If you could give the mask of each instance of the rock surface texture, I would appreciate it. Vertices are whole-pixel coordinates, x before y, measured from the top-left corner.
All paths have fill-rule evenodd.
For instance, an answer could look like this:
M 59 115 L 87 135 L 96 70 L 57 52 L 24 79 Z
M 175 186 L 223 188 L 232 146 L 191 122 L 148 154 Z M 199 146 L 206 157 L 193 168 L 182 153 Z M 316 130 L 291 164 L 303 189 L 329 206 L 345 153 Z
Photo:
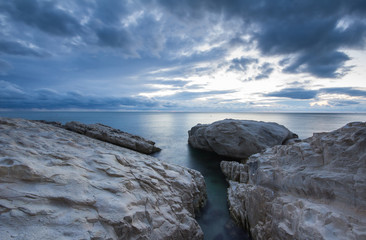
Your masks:
M 269 147 L 282 144 L 291 138 L 295 138 L 298 136 L 283 126 L 276 123 L 268 122 L 262 122 L 246 120 L 240 120 L 226 119 L 209 124 L 199 124 L 191 128 L 191 129 L 188 133 L 189 136 L 188 141 L 191 146 L 198 149 L 214 152 L 222 156 L 237 158 L 246 158 L 253 154 L 258 153 Z
M 301 142 L 288 145 L 277 146 L 267 149 L 264 153 L 252 155 L 244 165 L 234 162 L 221 162 L 221 168 L 231 184 L 228 190 L 228 198 L 231 215 L 246 228 L 249 229 L 254 239 L 366 239 L 366 123 L 351 123 L 335 131 L 328 133 L 318 133 Z
M 117 145 L 123 147 L 137 151 L 145 154 L 149 154 L 160 151 L 162 149 L 155 147 L 155 143 L 153 141 L 147 140 L 139 136 L 133 135 L 110 127 L 99 123 L 95 124 L 85 124 L 78 122 L 73 121 L 66 123 L 64 127 L 69 130 L 97 139 Z
M 162 162 L 155 158 L 91 138 L 47 124 L 18 119 L 0 118 L 0 239 L 115 239 L 203 239 L 203 234 L 194 217 L 196 212 L 204 203 L 206 198 L 205 183 L 201 174 L 197 171 Z

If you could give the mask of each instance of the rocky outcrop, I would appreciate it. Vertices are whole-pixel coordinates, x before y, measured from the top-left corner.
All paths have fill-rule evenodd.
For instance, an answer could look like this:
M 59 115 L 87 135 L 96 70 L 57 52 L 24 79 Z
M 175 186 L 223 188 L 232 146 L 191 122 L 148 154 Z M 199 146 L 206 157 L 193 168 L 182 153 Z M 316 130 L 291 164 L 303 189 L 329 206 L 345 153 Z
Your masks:
M 282 144 L 291 138 L 295 138 L 298 136 L 283 126 L 276 123 L 268 122 L 262 122 L 246 120 L 240 120 L 226 119 L 209 124 L 199 124 L 193 127 L 188 133 L 189 136 L 188 141 L 191 146 L 198 149 L 214 152 L 222 156 L 237 158 L 246 158 L 253 154 L 258 153 L 269 147 Z
M 344 127 L 329 133 L 318 133 L 301 142 L 269 148 L 264 153 L 252 155 L 244 165 L 234 162 L 222 162 L 221 166 L 224 173 L 230 181 L 230 186 L 228 190 L 228 200 L 232 217 L 250 231 L 254 239 L 366 239 L 366 123 L 349 123 Z
M 0 118 L 0 239 L 138 239 L 203 239 L 203 234 L 194 217 L 196 212 L 204 203 L 206 198 L 205 183 L 201 174 L 197 171 L 159 161 L 158 159 L 72 132 L 59 127 L 25 120 Z
M 133 135 L 110 127 L 99 123 L 95 124 L 85 124 L 78 122 L 73 121 L 65 124 L 65 128 L 72 131 L 97 139 L 130 149 L 146 154 L 150 154 L 162 150 L 154 145 L 156 144 L 153 141 L 147 140 L 139 136 Z

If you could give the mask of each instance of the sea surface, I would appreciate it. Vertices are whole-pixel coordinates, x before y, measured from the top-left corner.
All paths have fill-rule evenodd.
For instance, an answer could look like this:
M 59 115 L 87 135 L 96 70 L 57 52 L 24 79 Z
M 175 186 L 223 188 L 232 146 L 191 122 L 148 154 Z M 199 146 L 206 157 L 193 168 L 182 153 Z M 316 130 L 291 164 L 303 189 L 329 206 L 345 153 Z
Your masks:
M 22 118 L 33 120 L 40 120 L 57 121 L 64 123 L 71 121 L 79 121 L 85 123 L 101 123 L 138 135 L 156 142 L 156 146 L 162 148 L 161 152 L 153 155 L 163 161 L 195 169 L 201 172 L 205 178 L 208 195 L 208 202 L 206 206 L 201 212 L 198 221 L 205 234 L 205 240 L 226 240 L 249 239 L 248 234 L 235 224 L 230 217 L 227 206 L 226 195 L 227 184 L 219 166 L 222 157 L 191 148 L 187 142 L 189 129 L 199 123 L 209 123 L 228 118 L 246 120 L 254 120 L 272 122 L 276 122 L 285 126 L 302 139 L 311 137 L 314 132 L 322 132 L 335 130 L 350 122 L 357 121 L 366 121 L 366 114 L 334 113 L 216 113 L 187 113 L 137 112 L 30 112 L 0 112 L 0 116 Z

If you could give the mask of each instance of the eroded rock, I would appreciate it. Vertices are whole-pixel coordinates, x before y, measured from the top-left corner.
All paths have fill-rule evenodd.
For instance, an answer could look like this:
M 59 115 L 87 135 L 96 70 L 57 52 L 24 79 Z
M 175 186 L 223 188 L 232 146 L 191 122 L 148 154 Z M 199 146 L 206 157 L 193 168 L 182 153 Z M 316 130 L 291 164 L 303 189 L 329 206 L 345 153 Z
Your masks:
M 155 158 L 91 138 L 55 126 L 25 120 L 0 118 L 0 239 L 147 239 L 203 239 L 203 234 L 194 217 L 196 212 L 204 203 L 206 198 L 205 183 L 201 174 L 194 170 L 162 162 Z
M 149 154 L 160 151 L 161 149 L 155 146 L 155 142 L 145 139 L 139 136 L 133 135 L 122 131 L 99 123 L 95 124 L 85 124 L 78 122 L 73 121 L 65 124 L 65 128 L 72 131 L 97 139 L 130 149 L 146 154 Z
M 283 126 L 276 123 L 245 120 L 226 119 L 209 124 L 199 124 L 193 127 L 188 133 L 189 136 L 188 141 L 191 146 L 198 149 L 214 152 L 222 156 L 243 159 L 241 158 L 246 158 L 253 154 L 258 153 L 269 147 L 283 144 L 288 140 L 292 138 L 297 138 L 297 135 L 293 133 Z
M 221 166 L 230 183 L 228 190 L 228 200 L 231 213 L 234 219 L 250 231 L 254 239 L 366 239 L 366 123 L 349 123 L 344 127 L 329 133 L 318 133 L 301 142 L 269 148 L 265 152 L 251 156 L 245 165 L 234 162 L 222 162 Z M 247 178 L 237 177 L 243 175 L 249 176 Z

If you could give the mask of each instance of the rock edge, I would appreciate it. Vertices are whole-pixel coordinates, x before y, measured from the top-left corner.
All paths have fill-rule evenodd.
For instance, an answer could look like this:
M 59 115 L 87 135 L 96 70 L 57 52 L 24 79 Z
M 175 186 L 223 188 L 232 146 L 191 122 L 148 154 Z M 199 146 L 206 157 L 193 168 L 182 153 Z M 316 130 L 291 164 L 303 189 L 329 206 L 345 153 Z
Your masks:
M 151 154 L 162 150 L 155 146 L 155 142 L 146 139 L 142 137 L 125 132 L 100 123 L 92 124 L 86 124 L 75 121 L 68 122 L 64 125 L 58 122 L 51 122 L 40 120 L 36 122 L 40 122 L 49 124 L 82 134 L 92 138 L 111 143 L 121 147 L 124 147 L 142 153 L 147 154 Z

